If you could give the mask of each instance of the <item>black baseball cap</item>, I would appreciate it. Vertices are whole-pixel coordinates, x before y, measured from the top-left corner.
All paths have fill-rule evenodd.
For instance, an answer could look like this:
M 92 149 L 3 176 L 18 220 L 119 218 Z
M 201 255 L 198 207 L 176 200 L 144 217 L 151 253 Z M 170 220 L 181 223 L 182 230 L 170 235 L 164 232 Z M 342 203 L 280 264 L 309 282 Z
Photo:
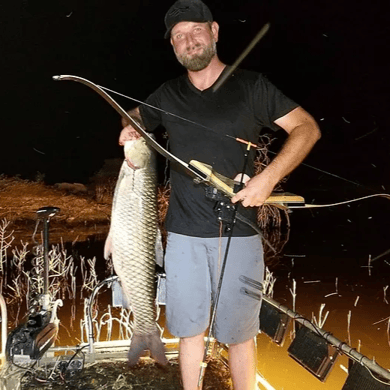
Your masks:
M 178 23 L 183 21 L 198 22 L 212 22 L 213 18 L 212 14 L 209 8 L 200 0 L 177 0 L 170 8 L 167 12 L 164 19 L 167 30 L 163 38 L 169 38 L 172 28 Z

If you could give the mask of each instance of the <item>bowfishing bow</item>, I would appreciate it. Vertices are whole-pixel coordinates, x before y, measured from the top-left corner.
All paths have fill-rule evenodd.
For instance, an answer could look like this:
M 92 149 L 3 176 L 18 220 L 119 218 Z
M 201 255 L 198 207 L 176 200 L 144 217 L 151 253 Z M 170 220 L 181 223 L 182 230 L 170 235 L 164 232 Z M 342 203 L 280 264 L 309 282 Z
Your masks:
M 239 183 L 214 171 L 211 166 L 195 160 L 191 160 L 190 163 L 186 163 L 168 151 L 159 144 L 143 129 L 141 125 L 130 116 L 102 87 L 95 84 L 87 79 L 72 75 L 59 75 L 52 78 L 57 81 L 69 80 L 81 83 L 91 88 L 107 101 L 121 116 L 134 125 L 135 130 L 141 135 L 150 146 L 163 156 L 172 162 L 178 163 L 182 167 L 192 176 L 197 183 L 203 183 L 213 187 L 229 198 L 233 197 L 238 184 Z M 344 201 L 328 204 L 306 204 L 305 199 L 301 196 L 286 192 L 273 192 L 270 196 L 264 203 L 272 205 L 287 210 L 289 209 L 316 208 L 338 206 L 374 197 L 384 197 L 390 199 L 390 195 L 385 193 L 381 193 Z M 229 137 L 233 138 L 238 142 L 247 144 L 250 142 L 227 135 Z M 164 111 L 167 114 L 177 117 L 177 115 Z M 142 105 L 147 103 L 137 100 Z M 188 121 L 186 118 L 178 117 L 181 119 Z M 150 107 L 157 109 L 159 108 L 148 105 Z M 251 147 L 258 146 L 252 143 Z
M 77 76 L 69 75 L 52 76 L 55 81 L 69 80 L 81 83 L 89 87 L 96 92 L 108 102 L 121 116 L 132 124 L 137 132 L 142 136 L 149 145 L 159 153 L 170 161 L 178 164 L 185 169 L 187 173 L 191 175 L 197 183 L 203 183 L 212 186 L 231 199 L 235 194 L 235 188 L 239 183 L 216 172 L 208 165 L 195 160 L 192 160 L 188 163 L 180 159 L 164 148 L 158 143 L 143 129 L 141 125 L 128 114 L 112 97 L 99 86 L 88 80 Z M 302 197 L 288 193 L 273 193 L 266 201 L 267 204 L 274 204 L 280 207 L 288 207 L 288 205 L 294 203 L 304 204 L 304 200 Z

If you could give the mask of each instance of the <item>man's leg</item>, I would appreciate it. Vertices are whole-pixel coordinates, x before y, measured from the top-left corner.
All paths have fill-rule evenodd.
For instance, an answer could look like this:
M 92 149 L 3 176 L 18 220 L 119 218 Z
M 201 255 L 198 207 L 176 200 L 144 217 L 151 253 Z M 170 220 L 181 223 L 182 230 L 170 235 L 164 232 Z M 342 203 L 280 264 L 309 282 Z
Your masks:
M 180 338 L 180 346 L 179 359 L 182 381 L 185 390 L 198 390 L 197 386 L 200 369 L 200 364 L 203 358 L 204 348 L 204 335 L 209 323 L 211 290 L 209 268 L 207 261 L 207 254 L 204 239 L 196 237 L 190 237 L 169 232 L 167 242 L 165 261 L 167 298 L 166 313 L 167 326 L 171 334 Z
M 200 364 L 203 358 L 204 350 L 204 339 L 205 333 L 192 337 L 186 337 L 180 339 L 180 346 L 179 357 L 181 374 L 183 385 L 184 390 L 197 390 L 202 388 L 197 386 L 200 372 Z
M 263 282 L 263 272 L 264 268 L 262 243 L 260 236 L 251 236 L 249 237 L 234 237 L 231 242 L 219 301 L 214 330 L 218 341 L 229 345 L 229 366 L 235 390 L 254 390 L 256 386 L 256 356 L 255 339 L 259 329 L 259 315 L 261 302 L 241 292 L 241 288 L 246 285 L 240 280 L 241 275 L 259 282 Z M 258 292 L 254 288 L 252 292 Z
M 240 344 L 229 344 L 229 365 L 233 382 L 234 390 L 256 390 L 256 351 L 254 338 L 252 338 Z

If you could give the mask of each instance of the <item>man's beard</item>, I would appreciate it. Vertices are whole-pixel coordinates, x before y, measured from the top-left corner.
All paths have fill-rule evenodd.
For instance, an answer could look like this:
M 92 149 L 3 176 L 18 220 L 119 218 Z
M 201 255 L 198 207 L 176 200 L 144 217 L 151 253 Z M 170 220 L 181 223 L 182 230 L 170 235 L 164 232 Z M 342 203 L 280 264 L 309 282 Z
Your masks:
M 187 70 L 194 71 L 198 71 L 202 70 L 208 66 L 216 53 L 216 43 L 213 39 L 209 45 L 203 47 L 203 53 L 199 54 L 195 53 L 192 57 L 188 57 L 186 53 L 180 55 L 175 52 L 176 56 L 178 60 Z M 201 45 L 197 45 L 194 49 L 201 47 Z

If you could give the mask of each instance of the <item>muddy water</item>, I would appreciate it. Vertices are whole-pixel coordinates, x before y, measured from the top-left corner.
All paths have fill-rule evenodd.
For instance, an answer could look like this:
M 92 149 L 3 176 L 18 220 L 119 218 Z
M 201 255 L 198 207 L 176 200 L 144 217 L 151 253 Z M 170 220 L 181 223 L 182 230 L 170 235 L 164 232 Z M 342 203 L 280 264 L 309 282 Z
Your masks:
M 390 369 L 390 340 L 389 331 L 390 301 L 390 254 L 381 257 L 369 264 L 369 261 L 390 249 L 390 228 L 387 216 L 390 212 L 390 202 L 386 203 L 381 202 L 380 208 L 378 203 L 312 211 L 307 210 L 295 211 L 291 216 L 292 226 L 289 239 L 277 261 L 272 262 L 271 270 L 276 279 L 273 298 L 293 310 L 294 304 L 291 291 L 295 281 L 296 287 L 295 311 L 310 320 L 314 314 L 318 319 L 321 304 L 325 304 L 324 313 L 330 312 L 323 328 L 331 333 L 340 340 L 347 343 L 369 358 L 374 359 L 384 368 Z M 258 354 L 258 370 L 276 390 L 317 389 L 341 389 L 347 377 L 348 359 L 342 355 L 338 357 L 334 366 L 324 384 L 289 357 L 287 350 L 291 342 L 291 326 L 282 347 L 275 345 L 264 333 L 257 336 Z M 66 300 L 64 307 L 59 309 L 61 324 L 58 345 L 74 345 L 80 342 L 79 325 L 83 310 L 81 299 L 73 302 Z M 103 242 L 91 239 L 86 244 L 72 245 L 72 253 L 76 259 L 80 256 L 89 257 L 96 256 L 100 274 L 104 273 Z M 104 310 L 110 301 L 110 291 L 99 296 L 99 309 Z M 160 322 L 164 326 L 164 314 L 162 310 Z M 69 320 L 75 312 L 75 321 Z M 165 337 L 171 337 L 166 330 Z

